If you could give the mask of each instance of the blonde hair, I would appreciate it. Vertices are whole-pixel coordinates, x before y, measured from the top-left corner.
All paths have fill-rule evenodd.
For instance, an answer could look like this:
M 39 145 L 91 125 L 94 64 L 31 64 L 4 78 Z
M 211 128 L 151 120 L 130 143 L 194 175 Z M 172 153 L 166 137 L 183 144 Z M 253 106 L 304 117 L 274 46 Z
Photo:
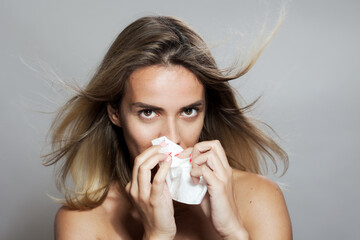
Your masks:
M 107 113 L 107 104 L 118 110 L 126 89 L 126 82 L 133 71 L 142 67 L 154 65 L 180 65 L 190 70 L 203 84 L 206 94 L 206 111 L 203 129 L 199 141 L 218 139 L 222 143 L 231 166 L 241 170 L 260 174 L 267 169 L 266 158 L 270 158 L 277 169 L 276 156 L 284 162 L 284 173 L 288 165 L 287 154 L 275 141 L 261 130 L 245 113 L 252 105 L 239 107 L 232 89 L 228 81 L 238 78 L 249 71 L 274 33 L 259 47 L 253 53 L 252 57 L 242 65 L 222 71 L 218 68 L 207 46 L 200 36 L 180 20 L 171 17 L 157 16 L 149 16 L 138 19 L 123 30 L 110 47 L 98 69 L 87 86 L 83 89 L 78 89 L 77 94 L 68 101 L 59 111 L 51 126 L 52 140 L 52 152 L 45 156 L 45 165 L 61 164 L 58 173 L 58 186 L 65 194 L 65 205 L 74 209 L 84 209 L 96 207 L 105 199 L 111 183 L 115 181 L 124 187 L 131 178 L 131 168 L 128 150 L 122 133 L 122 129 L 111 123 Z M 71 175 L 73 186 L 68 188 L 67 180 Z

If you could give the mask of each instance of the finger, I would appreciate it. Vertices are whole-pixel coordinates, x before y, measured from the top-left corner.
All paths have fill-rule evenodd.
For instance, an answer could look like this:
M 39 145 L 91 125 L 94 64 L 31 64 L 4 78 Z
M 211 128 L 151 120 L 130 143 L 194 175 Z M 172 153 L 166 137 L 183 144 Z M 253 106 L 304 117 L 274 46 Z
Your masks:
M 216 153 L 225 168 L 230 168 L 230 166 L 225 152 L 223 147 L 222 146 L 220 141 L 218 140 L 213 140 L 211 144 L 212 144 L 212 148 Z
M 200 178 L 202 175 L 202 171 L 200 166 L 196 166 L 192 167 L 192 168 L 190 172 L 191 179 L 194 184 L 198 184 L 200 180 Z
M 132 202 L 136 199 L 138 199 L 138 192 L 137 185 L 133 184 L 133 182 L 131 181 L 125 186 L 125 190 L 129 197 Z
M 202 175 L 207 184 L 209 188 L 211 188 L 215 186 L 219 186 L 221 183 L 221 181 L 216 177 L 215 173 L 208 168 L 209 167 L 205 165 L 201 165 L 201 167 Z
M 135 170 L 136 172 L 137 170 L 137 169 L 145 160 L 154 155 L 158 153 L 161 148 L 161 146 L 159 145 L 155 145 L 150 147 L 137 156 L 134 160 L 133 169 L 133 175 Z
M 166 177 L 171 166 L 171 158 L 170 161 L 167 161 L 162 164 L 159 169 L 154 178 L 152 183 L 151 194 L 151 200 L 153 204 L 155 204 L 159 202 L 158 200 L 159 200 L 163 193 L 166 182 Z
M 125 189 L 126 193 L 130 195 L 131 181 L 125 186 Z
M 193 148 L 189 148 L 185 150 L 180 153 L 178 154 L 180 155 L 174 155 L 177 157 L 182 159 L 186 158 L 191 157 L 191 153 Z
M 214 170 L 214 164 L 212 164 L 209 160 L 208 162 L 209 154 L 211 152 L 207 152 L 199 155 L 193 159 L 191 163 L 192 167 L 190 173 L 191 178 L 193 183 L 196 184 L 198 184 L 202 175 L 202 171 L 201 166 L 203 164 L 207 164 L 210 168 L 210 169 Z
M 205 142 L 200 142 L 194 145 L 193 150 L 191 154 L 193 158 L 197 157 L 197 156 L 210 150 L 211 150 L 211 146 L 208 144 L 211 142 L 207 141 L 203 141 Z
M 169 156 L 165 154 L 161 153 L 152 156 L 142 163 L 139 168 L 138 175 L 138 185 L 139 197 L 143 200 L 145 200 L 149 198 L 151 189 L 151 171 L 154 167 L 158 165 L 158 163 L 166 160 Z
M 200 181 L 200 177 L 203 176 L 203 170 L 202 166 L 207 166 L 208 169 L 213 172 L 217 178 L 224 180 L 226 179 L 226 172 L 219 160 L 211 161 L 211 157 L 214 153 L 207 152 L 207 153 L 199 155 L 198 157 L 194 159 L 192 163 L 192 167 L 190 173 L 191 178 L 193 183 L 196 184 Z M 213 162 L 215 162 L 216 167 L 215 168 Z
M 194 179 L 194 178 L 198 178 L 201 173 L 201 168 L 196 167 L 201 165 L 206 164 L 209 168 L 210 170 L 214 171 L 216 176 L 222 180 L 226 180 L 227 178 L 228 173 L 226 169 L 224 167 L 221 161 L 217 155 L 216 152 L 211 149 L 211 150 L 201 154 L 193 159 L 192 162 L 192 169 L 191 176 L 194 177 L 193 182 L 196 183 L 196 179 Z
M 219 159 L 225 168 L 229 168 L 230 167 L 224 150 L 219 140 L 213 140 L 211 141 L 206 141 L 197 143 L 194 147 L 195 150 L 194 150 L 192 154 L 193 158 L 194 158 L 197 156 L 210 150 L 215 152 L 219 158 Z
M 215 152 L 211 150 L 211 151 L 206 152 L 201 154 L 196 157 L 193 157 L 192 161 L 192 165 L 194 166 L 198 165 L 197 166 L 204 164 L 207 164 L 211 170 L 218 170 L 221 168 L 223 168 L 223 166 L 220 160 L 218 160 L 218 157 Z
M 161 148 L 161 146 L 157 146 L 159 145 L 150 147 L 147 149 L 142 153 L 135 158 L 134 161 L 132 173 L 132 184 L 137 190 L 138 176 L 139 166 L 147 159 L 152 156 L 156 154 L 158 154 L 158 152 Z

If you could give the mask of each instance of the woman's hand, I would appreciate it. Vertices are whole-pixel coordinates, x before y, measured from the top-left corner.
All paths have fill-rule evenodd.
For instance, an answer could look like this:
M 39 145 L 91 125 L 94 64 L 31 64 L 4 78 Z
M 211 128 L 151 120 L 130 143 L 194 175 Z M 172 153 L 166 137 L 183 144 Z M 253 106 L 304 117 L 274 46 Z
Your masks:
M 194 182 L 198 182 L 201 175 L 207 183 L 208 191 L 201 204 L 201 207 L 206 215 L 211 219 L 213 225 L 220 235 L 226 239 L 248 239 L 248 235 L 243 225 L 239 215 L 236 203 L 234 199 L 232 169 L 229 164 L 223 148 L 218 140 L 206 141 L 198 143 L 191 149 L 187 149 L 179 156 L 182 157 L 191 154 L 192 160 L 192 169 L 190 173 Z
M 132 176 L 132 180 L 127 184 L 126 189 L 136 206 L 141 216 L 145 230 L 144 239 L 172 239 L 176 233 L 176 226 L 174 216 L 174 210 L 171 196 L 167 185 L 165 179 L 171 164 L 171 159 L 168 155 L 158 152 L 161 146 L 152 146 L 135 158 Z M 160 166 L 151 183 L 151 170 L 159 164 L 161 162 Z

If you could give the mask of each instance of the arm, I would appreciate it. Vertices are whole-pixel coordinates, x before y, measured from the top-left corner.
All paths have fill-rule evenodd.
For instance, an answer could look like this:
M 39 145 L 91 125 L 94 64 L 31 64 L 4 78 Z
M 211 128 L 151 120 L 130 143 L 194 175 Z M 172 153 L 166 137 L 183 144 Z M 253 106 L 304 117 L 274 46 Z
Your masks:
M 257 175 L 232 169 L 229 165 L 224 150 L 219 141 L 207 141 L 196 144 L 193 149 L 186 150 L 184 154 L 188 154 L 190 151 L 193 158 L 191 175 L 195 182 L 201 175 L 206 180 L 208 188 L 208 193 L 203 200 L 201 206 L 204 212 L 211 220 L 215 228 L 224 239 L 291 239 L 291 225 L 285 202 L 281 192 L 277 185 L 266 179 Z

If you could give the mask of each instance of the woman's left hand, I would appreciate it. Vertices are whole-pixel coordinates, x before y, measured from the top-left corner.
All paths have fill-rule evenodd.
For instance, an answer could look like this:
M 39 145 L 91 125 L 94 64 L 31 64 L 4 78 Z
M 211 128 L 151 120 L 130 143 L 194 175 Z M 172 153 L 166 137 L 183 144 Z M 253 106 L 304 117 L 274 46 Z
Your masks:
M 207 181 L 208 192 L 201 203 L 201 207 L 206 215 L 211 219 L 212 223 L 219 234 L 226 239 L 247 239 L 247 233 L 242 223 L 234 196 L 233 183 L 233 171 L 229 164 L 223 148 L 218 140 L 211 141 L 198 142 L 192 149 L 187 149 L 179 157 L 184 157 L 190 153 L 192 158 L 192 169 L 190 173 L 194 182 L 198 182 L 201 176 Z

